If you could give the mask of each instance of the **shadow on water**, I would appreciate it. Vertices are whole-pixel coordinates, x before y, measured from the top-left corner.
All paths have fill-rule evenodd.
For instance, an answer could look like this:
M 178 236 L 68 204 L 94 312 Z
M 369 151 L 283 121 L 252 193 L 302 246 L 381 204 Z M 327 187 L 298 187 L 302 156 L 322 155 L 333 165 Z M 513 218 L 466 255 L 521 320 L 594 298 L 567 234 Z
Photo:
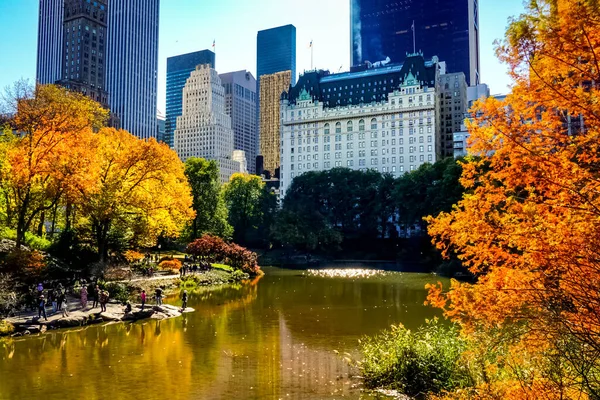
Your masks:
M 201 288 L 190 293 L 189 305 L 198 310 L 179 319 L 99 326 L 76 330 L 54 332 L 21 340 L 0 342 L 0 399 L 44 398 L 49 399 L 74 399 L 83 397 L 118 400 L 143 396 L 148 399 L 201 399 L 340 398 L 370 398 L 355 388 L 357 381 L 351 378 L 352 371 L 334 351 L 355 355 L 359 337 L 376 333 L 392 324 L 402 323 L 410 328 L 416 328 L 426 319 L 438 315 L 436 311 L 423 305 L 426 296 L 425 283 L 441 280 L 429 274 L 396 273 L 385 269 L 353 264 L 353 268 L 314 268 L 309 270 L 265 268 L 266 276 L 255 282 L 217 288 Z M 168 300 L 175 305 L 179 300 L 175 297 Z

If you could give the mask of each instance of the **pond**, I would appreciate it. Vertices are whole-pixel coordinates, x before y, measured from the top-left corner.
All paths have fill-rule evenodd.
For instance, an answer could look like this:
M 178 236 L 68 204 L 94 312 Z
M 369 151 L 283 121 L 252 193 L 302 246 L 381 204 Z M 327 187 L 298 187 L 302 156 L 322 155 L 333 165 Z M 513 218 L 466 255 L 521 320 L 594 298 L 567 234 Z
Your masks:
M 0 342 L 0 399 L 136 399 L 303 399 L 372 398 L 360 390 L 359 380 L 352 377 L 352 371 L 343 358 L 346 352 L 355 357 L 359 339 L 399 323 L 414 329 L 440 312 L 423 305 L 426 295 L 424 284 L 444 279 L 429 275 L 346 268 L 342 269 L 296 270 L 264 268 L 266 275 L 259 280 L 230 287 L 199 290 L 191 294 L 189 304 L 196 312 L 171 320 L 87 327 L 79 330 L 57 331 L 36 337 Z M 178 305 L 177 297 L 168 301 Z

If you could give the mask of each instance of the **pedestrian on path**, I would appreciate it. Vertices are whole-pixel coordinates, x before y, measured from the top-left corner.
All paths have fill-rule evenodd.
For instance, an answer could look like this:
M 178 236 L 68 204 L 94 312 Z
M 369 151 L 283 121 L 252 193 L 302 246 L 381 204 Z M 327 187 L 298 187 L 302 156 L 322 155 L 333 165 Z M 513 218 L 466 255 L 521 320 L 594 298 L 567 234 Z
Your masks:
M 146 291 L 144 290 L 142 290 L 142 292 L 140 296 L 141 300 L 141 310 L 143 311 L 145 306 L 146 300 Z
M 44 296 L 45 295 L 41 295 L 39 299 L 38 306 L 38 320 L 43 314 L 43 316 L 46 322 L 47 320 L 46 309 L 46 300 Z
M 158 306 L 162 305 L 162 299 L 163 291 L 161 287 L 158 287 L 155 291 L 155 295 L 156 303 Z
M 108 303 L 110 294 L 109 293 L 109 292 L 105 290 L 100 292 L 100 296 L 99 303 L 100 301 L 101 312 L 107 312 L 106 305 Z
M 100 293 L 101 293 L 100 289 L 98 285 L 96 285 L 93 292 L 94 299 L 92 309 L 98 307 L 99 303 Z
M 80 291 L 80 300 L 82 309 L 85 310 L 87 306 L 88 298 L 88 294 L 87 287 L 83 285 Z

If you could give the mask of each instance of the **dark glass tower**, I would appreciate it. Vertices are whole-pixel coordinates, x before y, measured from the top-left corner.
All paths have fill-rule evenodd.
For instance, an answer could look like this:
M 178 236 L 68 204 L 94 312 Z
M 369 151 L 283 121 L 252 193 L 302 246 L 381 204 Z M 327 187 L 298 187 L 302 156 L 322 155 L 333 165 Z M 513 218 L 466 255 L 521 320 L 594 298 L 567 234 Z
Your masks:
M 407 53 L 422 51 L 425 57 L 438 56 L 440 61 L 446 62 L 448 72 L 464 72 L 469 85 L 479 84 L 479 57 L 478 0 L 351 0 L 351 44 L 352 48 L 351 61 L 352 66 L 363 64 L 368 61 L 373 63 L 390 58 L 392 62 L 400 62 L 406 58 Z M 415 37 L 413 44 L 413 20 Z
M 257 37 L 257 82 L 260 82 L 260 77 L 264 75 L 290 70 L 292 71 L 292 83 L 295 84 L 296 74 L 296 29 L 292 24 L 280 27 L 259 31 Z
M 177 117 L 182 116 L 183 89 L 192 71 L 195 71 L 197 65 L 208 64 L 214 69 L 215 67 L 215 53 L 209 50 L 204 50 L 196 52 L 167 58 L 167 78 L 166 101 L 166 110 L 165 133 L 164 142 L 173 148 L 174 133 L 176 126 Z

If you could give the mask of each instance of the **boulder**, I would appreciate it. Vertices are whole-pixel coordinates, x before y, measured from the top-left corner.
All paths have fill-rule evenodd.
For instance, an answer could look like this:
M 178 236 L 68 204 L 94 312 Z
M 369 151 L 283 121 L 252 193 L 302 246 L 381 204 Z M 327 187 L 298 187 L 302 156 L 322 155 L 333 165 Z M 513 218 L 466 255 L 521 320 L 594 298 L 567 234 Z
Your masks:
M 51 322 L 50 325 L 60 328 L 64 328 L 75 327 L 86 325 L 87 317 L 79 315 L 75 316 L 71 316 L 64 318 L 59 319 Z
M 123 316 L 122 320 L 133 321 L 150 318 L 155 312 L 153 309 L 146 309 L 144 310 L 137 310 L 127 314 Z
M 119 321 L 121 320 L 121 316 L 115 314 L 110 312 L 103 312 L 99 314 L 99 318 L 103 321 Z
M 42 331 L 42 329 L 40 325 L 28 325 L 26 326 L 20 326 L 19 329 L 21 331 L 29 332 L 29 334 L 34 334 L 41 333 Z

